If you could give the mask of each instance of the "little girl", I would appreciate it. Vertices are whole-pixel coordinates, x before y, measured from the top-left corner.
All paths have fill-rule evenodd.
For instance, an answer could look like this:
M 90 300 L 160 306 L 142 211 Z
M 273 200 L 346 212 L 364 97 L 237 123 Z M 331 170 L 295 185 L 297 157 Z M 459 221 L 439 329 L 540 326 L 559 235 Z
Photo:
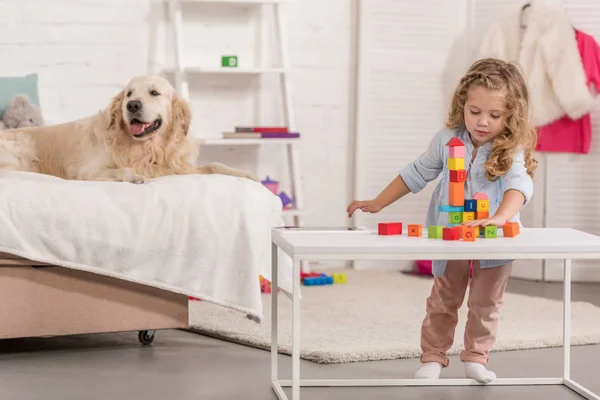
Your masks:
M 533 173 L 538 163 L 530 156 L 538 137 L 529 123 L 529 97 L 526 83 L 519 69 L 513 64 L 490 58 L 476 61 L 461 79 L 454 93 L 445 128 L 435 135 L 425 152 L 417 159 L 400 170 L 399 174 L 374 200 L 352 201 L 347 208 L 349 218 L 358 209 L 364 212 L 376 213 L 410 192 L 417 193 L 441 174 L 441 178 L 432 196 L 425 225 L 448 226 L 448 215 L 438 211 L 438 205 L 448 205 L 448 148 L 445 144 L 453 137 L 459 138 L 465 145 L 465 167 L 467 174 L 465 185 L 465 198 L 471 198 L 475 192 L 485 192 L 489 198 L 489 218 L 463 223 L 470 226 L 503 225 L 509 221 L 519 222 L 519 210 L 529 202 L 533 192 Z M 472 262 L 473 274 L 467 305 L 469 309 L 465 330 L 464 345 L 460 358 L 464 363 L 466 377 L 475 379 L 482 384 L 497 378 L 494 373 L 486 368 L 490 349 L 495 342 L 498 325 L 498 313 L 503 301 L 503 296 L 511 270 L 512 260 L 433 261 L 434 278 L 431 293 L 426 302 L 426 315 L 421 326 L 421 368 L 415 373 L 415 378 L 438 379 L 443 367 L 448 367 L 449 361 L 446 353 L 453 344 L 459 309 L 463 301 L 469 281 L 469 269 Z

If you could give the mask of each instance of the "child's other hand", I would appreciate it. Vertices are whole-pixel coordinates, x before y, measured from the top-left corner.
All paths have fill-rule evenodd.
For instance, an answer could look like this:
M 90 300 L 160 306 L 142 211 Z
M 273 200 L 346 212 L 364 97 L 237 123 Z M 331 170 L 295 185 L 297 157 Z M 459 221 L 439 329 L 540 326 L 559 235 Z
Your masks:
M 482 226 L 492 225 L 499 226 L 499 227 L 504 225 L 507 223 L 507 219 L 504 215 L 498 214 L 497 214 L 489 218 L 471 221 L 464 223 L 463 225 L 471 227 Z
M 376 213 L 380 211 L 383 207 L 375 200 L 367 200 L 363 201 L 353 200 L 347 207 L 348 217 L 352 217 L 353 213 L 358 209 L 364 212 Z

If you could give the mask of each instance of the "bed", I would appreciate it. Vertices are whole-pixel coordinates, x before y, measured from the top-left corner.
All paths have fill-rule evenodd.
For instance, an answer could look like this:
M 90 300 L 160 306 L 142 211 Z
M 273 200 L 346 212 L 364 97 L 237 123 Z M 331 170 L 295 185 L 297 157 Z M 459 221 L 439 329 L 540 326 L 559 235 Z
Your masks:
M 130 331 L 138 332 L 140 343 L 150 344 L 157 329 L 188 328 L 188 296 L 240 311 L 242 317 L 249 317 L 258 323 L 262 322 L 262 302 L 258 275 L 269 277 L 271 253 L 270 234 L 272 227 L 282 225 L 281 200 L 260 184 L 243 178 L 212 175 L 191 175 L 159 178 L 143 185 L 113 182 L 68 181 L 40 174 L 2 171 L 0 178 L 0 339 Z M 281 288 L 289 292 L 291 287 L 291 262 L 280 262 Z

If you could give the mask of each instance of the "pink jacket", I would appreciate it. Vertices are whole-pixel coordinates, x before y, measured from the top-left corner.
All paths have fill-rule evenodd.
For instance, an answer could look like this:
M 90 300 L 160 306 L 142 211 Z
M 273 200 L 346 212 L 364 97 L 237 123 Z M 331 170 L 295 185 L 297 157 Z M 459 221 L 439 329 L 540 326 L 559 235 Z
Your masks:
M 542 127 L 538 128 L 538 143 L 536 149 L 538 151 L 575 153 L 588 154 L 590 149 L 592 136 L 591 117 L 589 113 L 574 121 L 566 115 L 561 118 Z M 600 91 L 600 48 L 593 37 L 583 32 L 576 30 L 576 38 L 580 55 L 583 63 L 584 70 L 587 80 L 588 88 L 593 83 L 597 91 Z

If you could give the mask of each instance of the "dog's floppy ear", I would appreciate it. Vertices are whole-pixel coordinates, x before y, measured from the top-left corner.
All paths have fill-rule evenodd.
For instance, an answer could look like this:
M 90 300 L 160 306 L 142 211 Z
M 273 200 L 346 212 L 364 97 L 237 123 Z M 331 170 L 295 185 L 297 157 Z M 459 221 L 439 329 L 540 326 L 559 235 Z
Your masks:
M 191 113 L 190 108 L 187 102 L 182 98 L 179 95 L 175 94 L 172 101 L 172 121 L 173 135 L 181 134 L 181 136 L 186 136 L 189 130 L 191 122 Z
M 110 104 L 108 109 L 108 113 L 110 118 L 110 122 L 108 127 L 109 129 L 114 127 L 116 123 L 121 123 L 122 119 L 122 104 L 124 97 L 125 90 L 120 91 L 112 100 Z

